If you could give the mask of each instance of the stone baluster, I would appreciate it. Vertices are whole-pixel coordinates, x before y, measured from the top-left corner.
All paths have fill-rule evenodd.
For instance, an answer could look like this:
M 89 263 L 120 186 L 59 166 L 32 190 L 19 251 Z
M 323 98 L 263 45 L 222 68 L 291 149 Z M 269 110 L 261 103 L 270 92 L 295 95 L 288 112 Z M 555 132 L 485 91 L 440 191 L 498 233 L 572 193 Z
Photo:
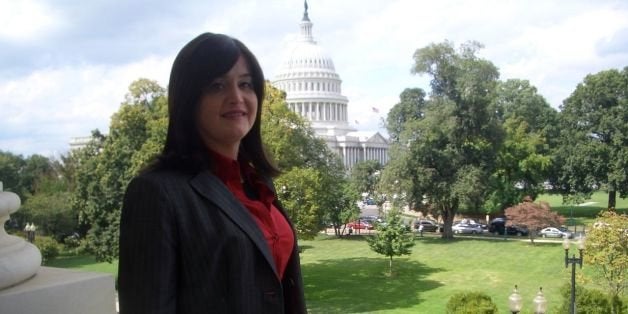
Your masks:
M 30 278 L 36 274 L 41 264 L 41 254 L 37 247 L 32 244 L 27 242 L 22 238 L 7 234 L 4 228 L 5 222 L 9 220 L 9 215 L 17 211 L 21 204 L 21 200 L 17 194 L 10 192 L 4 192 L 2 183 L 0 180 L 0 290 L 20 283 Z

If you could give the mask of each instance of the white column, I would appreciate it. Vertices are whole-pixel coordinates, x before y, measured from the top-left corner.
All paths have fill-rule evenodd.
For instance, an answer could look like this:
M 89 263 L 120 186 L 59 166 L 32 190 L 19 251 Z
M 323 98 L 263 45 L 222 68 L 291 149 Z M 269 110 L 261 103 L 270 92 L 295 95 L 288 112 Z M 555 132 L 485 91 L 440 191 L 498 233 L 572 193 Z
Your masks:
M 330 105 L 330 119 L 331 121 L 335 120 L 334 113 L 334 105 L 332 102 Z
M 316 119 L 319 120 L 321 119 L 320 112 L 320 102 L 317 102 L 316 105 Z
M 330 121 L 331 120 L 330 115 L 330 105 L 329 103 L 325 103 L 325 109 L 326 107 L 325 114 L 325 119 L 326 121 Z
M 348 165 L 351 166 L 352 158 L 353 158 L 352 155 L 353 155 L 352 153 L 352 149 L 350 146 L 348 149 Z

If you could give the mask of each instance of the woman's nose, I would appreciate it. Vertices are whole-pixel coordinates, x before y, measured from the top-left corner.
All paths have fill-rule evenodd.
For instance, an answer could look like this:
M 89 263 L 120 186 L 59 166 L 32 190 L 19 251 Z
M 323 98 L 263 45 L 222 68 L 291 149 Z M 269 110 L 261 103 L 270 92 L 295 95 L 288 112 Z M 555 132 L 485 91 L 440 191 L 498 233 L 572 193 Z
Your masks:
M 243 94 L 238 85 L 236 84 L 229 84 L 228 91 L 228 93 L 229 101 L 233 102 L 238 103 L 243 101 Z

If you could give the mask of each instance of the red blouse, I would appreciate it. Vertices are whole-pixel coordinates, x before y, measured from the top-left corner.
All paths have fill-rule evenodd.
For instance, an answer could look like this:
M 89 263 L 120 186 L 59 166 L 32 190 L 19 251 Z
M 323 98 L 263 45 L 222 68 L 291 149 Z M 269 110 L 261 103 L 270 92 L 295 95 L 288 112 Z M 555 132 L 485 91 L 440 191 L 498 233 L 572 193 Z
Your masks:
M 223 182 L 234 195 L 249 211 L 263 233 L 274 259 L 279 278 L 282 279 L 285 270 L 294 247 L 294 235 L 291 227 L 286 219 L 278 209 L 274 206 L 275 195 L 270 188 L 256 176 L 255 171 L 250 165 L 243 164 L 214 152 L 212 152 L 213 160 L 215 163 L 215 173 L 219 179 Z M 258 197 L 253 199 L 246 195 L 242 178 L 246 178 L 254 192 Z

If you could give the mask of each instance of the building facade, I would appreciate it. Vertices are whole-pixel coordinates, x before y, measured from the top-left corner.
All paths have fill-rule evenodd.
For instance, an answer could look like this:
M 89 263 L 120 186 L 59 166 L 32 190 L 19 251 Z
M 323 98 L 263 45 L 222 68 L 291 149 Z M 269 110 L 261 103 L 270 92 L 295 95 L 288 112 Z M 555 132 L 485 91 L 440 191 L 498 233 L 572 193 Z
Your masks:
M 272 83 L 276 87 L 286 92 L 286 101 L 289 108 L 294 112 L 309 120 L 318 138 L 323 138 L 331 150 L 340 155 L 346 169 L 351 169 L 356 163 L 367 160 L 376 160 L 382 164 L 386 164 L 388 160 L 388 140 L 377 131 L 358 131 L 349 125 L 348 108 L 349 101 L 342 93 L 340 76 L 336 73 L 333 61 L 323 49 L 317 44 L 312 35 L 312 23 L 309 18 L 307 2 L 305 2 L 305 9 L 303 17 L 300 23 L 300 35 L 291 50 L 283 61 L 281 67 Z

